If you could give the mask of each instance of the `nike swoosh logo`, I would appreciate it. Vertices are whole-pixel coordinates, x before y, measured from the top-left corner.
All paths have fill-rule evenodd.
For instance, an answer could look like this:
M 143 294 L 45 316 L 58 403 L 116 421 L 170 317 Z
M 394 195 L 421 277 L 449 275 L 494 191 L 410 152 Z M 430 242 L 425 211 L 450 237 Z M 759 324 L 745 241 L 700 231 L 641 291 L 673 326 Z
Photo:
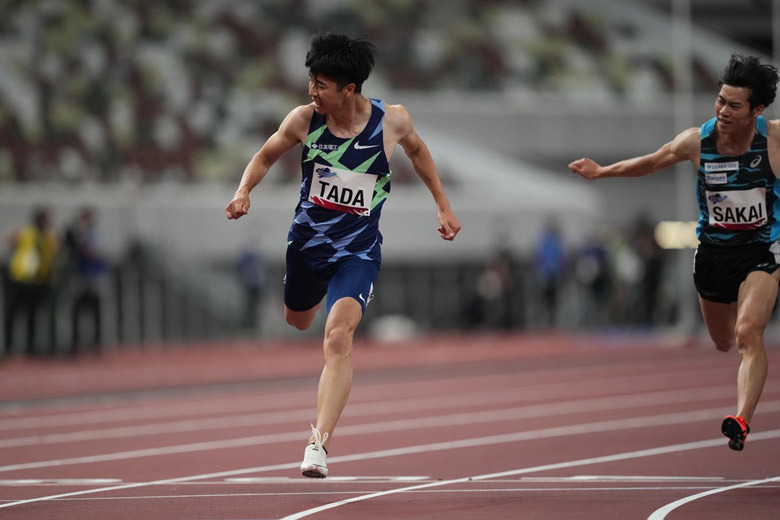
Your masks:
M 373 148 L 379 146 L 377 145 L 360 145 L 360 143 L 356 141 L 354 145 L 354 147 L 356 150 L 360 150 Z

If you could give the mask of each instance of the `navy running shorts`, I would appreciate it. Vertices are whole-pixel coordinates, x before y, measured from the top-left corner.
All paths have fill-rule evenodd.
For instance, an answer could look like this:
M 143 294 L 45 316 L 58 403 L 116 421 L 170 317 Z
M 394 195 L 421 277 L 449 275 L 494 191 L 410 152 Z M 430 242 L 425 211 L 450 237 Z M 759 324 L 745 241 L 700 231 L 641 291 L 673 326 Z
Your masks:
M 301 312 L 311 309 L 327 294 L 326 306 L 328 313 L 334 303 L 343 297 L 351 297 L 360 303 L 364 313 L 373 295 L 373 286 L 377 278 L 380 265 L 379 261 L 363 259 L 356 257 L 348 257 L 331 262 L 315 259 L 295 248 L 288 247 L 286 255 L 286 269 L 284 293 L 285 304 L 291 311 Z
M 780 267 L 780 255 L 772 251 L 780 247 L 776 242 L 770 251 L 770 244 L 764 243 L 749 244 L 737 246 L 724 246 L 702 243 L 697 248 L 694 258 L 694 270 L 693 274 L 695 286 L 700 296 L 705 300 L 727 304 L 737 301 L 740 286 L 750 273 L 756 271 L 763 271 L 771 274 Z

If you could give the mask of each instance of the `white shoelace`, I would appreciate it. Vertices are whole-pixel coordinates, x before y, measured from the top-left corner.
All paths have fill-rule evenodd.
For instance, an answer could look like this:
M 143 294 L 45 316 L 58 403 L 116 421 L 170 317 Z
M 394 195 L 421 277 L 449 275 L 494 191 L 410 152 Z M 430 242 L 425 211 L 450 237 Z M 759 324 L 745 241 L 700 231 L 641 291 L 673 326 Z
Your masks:
M 311 425 L 312 433 L 314 440 L 314 444 L 315 448 L 320 449 L 324 451 L 323 443 L 326 442 L 329 436 L 328 431 L 323 436 L 318 429 L 313 426 L 313 424 Z

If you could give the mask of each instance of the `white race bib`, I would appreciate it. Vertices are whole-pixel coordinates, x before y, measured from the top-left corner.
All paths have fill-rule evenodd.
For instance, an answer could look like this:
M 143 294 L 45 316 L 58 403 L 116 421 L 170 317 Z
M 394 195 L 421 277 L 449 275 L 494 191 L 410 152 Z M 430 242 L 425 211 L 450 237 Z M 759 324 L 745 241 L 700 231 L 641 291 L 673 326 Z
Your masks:
M 706 191 L 707 204 L 709 215 L 709 225 L 716 227 L 735 230 L 747 230 L 759 228 L 767 223 L 766 200 L 766 188 L 754 188 L 749 190 L 723 191 L 718 192 Z
M 360 173 L 315 163 L 313 171 L 312 180 L 308 200 L 322 207 L 356 215 L 369 216 L 375 186 L 378 176 L 374 174 Z

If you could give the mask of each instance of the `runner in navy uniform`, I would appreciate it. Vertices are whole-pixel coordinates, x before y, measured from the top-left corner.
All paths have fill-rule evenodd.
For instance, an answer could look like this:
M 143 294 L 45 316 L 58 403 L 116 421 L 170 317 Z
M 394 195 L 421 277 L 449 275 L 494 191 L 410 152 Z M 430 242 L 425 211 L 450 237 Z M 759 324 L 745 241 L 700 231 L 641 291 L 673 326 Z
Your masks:
M 361 89 L 374 64 L 375 48 L 370 42 L 341 35 L 319 33 L 313 37 L 305 64 L 309 70 L 309 94 L 314 102 L 293 109 L 247 165 L 237 190 L 225 210 L 228 219 L 238 219 L 250 210 L 249 193 L 283 154 L 298 144 L 302 145 L 302 178 L 300 196 L 288 237 L 285 285 L 285 319 L 291 325 L 303 331 L 310 327 L 323 298 L 327 295 L 324 345 L 325 365 L 319 383 L 317 403 L 317 417 L 301 468 L 306 477 L 323 478 L 327 476 L 327 446 L 349 395 L 352 381 L 352 337 L 370 300 L 380 264 L 382 237 L 377 227 L 382 207 L 390 191 L 391 174 L 388 163 L 397 143 L 401 146 L 433 197 L 438 214 L 438 232 L 443 239 L 452 241 L 462 227 L 450 206 L 429 150 L 414 129 L 412 118 L 403 105 L 385 105 L 382 101 L 363 97 Z
M 766 120 L 761 114 L 774 101 L 778 79 L 777 69 L 755 58 L 734 54 L 720 77 L 720 89 L 715 104 L 715 117 L 701 126 L 687 129 L 653 153 L 602 167 L 587 157 L 568 164 L 571 171 L 587 179 L 614 177 L 637 177 L 657 172 L 681 161 L 689 160 L 698 168 L 697 195 L 699 214 L 697 233 L 700 243 L 695 254 L 694 282 L 698 292 L 701 311 L 710 335 L 718 351 L 728 351 L 736 344 L 741 357 L 737 380 L 737 412 L 723 419 L 721 430 L 729 439 L 729 448 L 741 451 L 767 376 L 768 364 L 763 343 L 764 330 L 772 314 L 777 297 L 780 278 L 780 232 L 777 171 L 780 166 L 780 120 Z

